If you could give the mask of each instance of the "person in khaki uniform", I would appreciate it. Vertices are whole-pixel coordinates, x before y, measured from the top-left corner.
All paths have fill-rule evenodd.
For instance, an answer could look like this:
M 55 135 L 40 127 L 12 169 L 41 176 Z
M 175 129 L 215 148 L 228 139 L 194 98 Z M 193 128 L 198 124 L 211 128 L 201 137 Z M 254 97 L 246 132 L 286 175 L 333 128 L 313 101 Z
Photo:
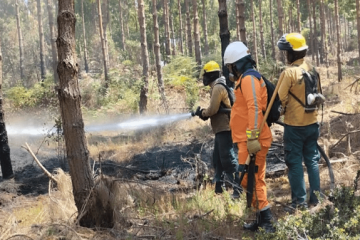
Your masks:
M 267 198 L 267 190 L 265 181 L 266 161 L 266 156 L 272 141 L 272 135 L 269 127 L 266 123 L 260 132 L 260 125 L 264 118 L 263 114 L 267 106 L 267 90 L 266 85 L 260 73 L 256 71 L 256 64 L 250 55 L 249 50 L 242 42 L 237 41 L 229 44 L 226 49 L 224 55 L 224 62 L 232 76 L 230 80 L 235 81 L 235 102 L 232 108 L 231 115 L 230 124 L 233 142 L 237 144 L 238 148 L 239 169 L 244 169 L 246 160 L 250 154 L 255 154 L 255 164 L 258 169 L 254 176 L 255 186 L 251 205 L 257 212 L 257 216 L 256 221 L 248 224 L 244 224 L 244 229 L 254 231 L 258 230 L 258 228 L 262 228 L 268 233 L 276 231 L 271 221 L 273 218 L 270 209 L 270 205 Z M 248 175 L 247 173 L 240 184 L 246 189 L 248 184 Z
M 220 194 L 224 191 L 222 187 L 224 179 L 224 175 L 226 175 L 229 181 L 233 183 L 233 190 L 232 198 L 239 198 L 240 194 L 236 184 L 239 180 L 239 176 L 237 171 L 238 167 L 238 163 L 235 152 L 234 146 L 232 142 L 231 133 L 229 123 L 230 117 L 228 112 L 222 112 L 220 108 L 230 110 L 231 104 L 226 86 L 226 82 L 225 77 L 221 76 L 220 67 L 215 61 L 210 61 L 204 65 L 203 72 L 203 84 L 211 87 L 210 100 L 210 104 L 208 108 L 198 108 L 195 114 L 205 121 L 210 117 L 212 129 L 215 135 L 213 157 L 213 163 L 215 170 L 214 183 L 215 181 L 215 193 Z
M 320 157 L 317 146 L 317 140 L 319 136 L 319 125 L 317 119 L 317 109 L 308 111 L 305 106 L 306 101 L 305 86 L 303 71 L 309 72 L 316 76 L 318 88 L 320 88 L 320 79 L 318 74 L 313 66 L 304 60 L 308 48 L 304 37 L 298 33 L 290 33 L 282 36 L 277 44 L 280 50 L 286 51 L 287 60 L 289 65 L 281 74 L 279 80 L 281 83 L 278 93 L 280 99 L 284 110 L 284 141 L 285 161 L 289 170 L 288 175 L 291 188 L 292 208 L 308 208 L 306 190 L 302 162 L 303 160 L 307 169 L 310 186 L 310 195 L 309 204 L 317 204 L 318 200 L 315 194 L 316 191 L 320 191 L 320 185 L 319 168 L 318 164 Z

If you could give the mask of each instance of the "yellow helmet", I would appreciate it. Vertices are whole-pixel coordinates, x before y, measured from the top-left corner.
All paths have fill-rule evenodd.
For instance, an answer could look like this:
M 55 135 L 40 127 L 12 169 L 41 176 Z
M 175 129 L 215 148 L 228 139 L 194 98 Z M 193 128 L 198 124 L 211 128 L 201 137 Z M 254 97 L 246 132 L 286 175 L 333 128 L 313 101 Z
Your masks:
M 302 51 L 308 49 L 308 46 L 306 45 L 306 41 L 304 37 L 299 33 L 291 33 L 289 34 L 284 34 L 279 40 L 277 44 L 280 50 L 291 51 Z
M 204 74 L 209 72 L 220 71 L 220 67 L 219 64 L 214 61 L 209 61 L 209 62 L 205 64 L 203 68 L 203 72 Z

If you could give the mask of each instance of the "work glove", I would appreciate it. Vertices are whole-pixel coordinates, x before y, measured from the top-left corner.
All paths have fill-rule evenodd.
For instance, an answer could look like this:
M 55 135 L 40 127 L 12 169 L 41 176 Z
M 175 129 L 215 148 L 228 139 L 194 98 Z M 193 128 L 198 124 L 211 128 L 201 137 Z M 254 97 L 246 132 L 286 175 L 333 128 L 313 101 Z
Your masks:
M 259 134 L 259 130 L 257 129 L 250 130 L 248 129 L 246 130 L 247 138 L 247 147 L 249 154 L 254 154 L 259 151 L 261 150 L 261 146 L 259 141 L 258 140 Z
M 197 116 L 201 119 L 205 121 L 208 120 L 209 117 L 204 117 L 202 114 L 202 112 L 205 110 L 200 108 L 202 107 L 198 106 L 195 112 L 192 113 L 193 116 Z
M 208 120 L 210 118 L 208 117 L 203 116 L 203 114 L 202 114 L 205 109 L 201 109 L 200 111 L 199 118 L 203 120 L 204 121 Z

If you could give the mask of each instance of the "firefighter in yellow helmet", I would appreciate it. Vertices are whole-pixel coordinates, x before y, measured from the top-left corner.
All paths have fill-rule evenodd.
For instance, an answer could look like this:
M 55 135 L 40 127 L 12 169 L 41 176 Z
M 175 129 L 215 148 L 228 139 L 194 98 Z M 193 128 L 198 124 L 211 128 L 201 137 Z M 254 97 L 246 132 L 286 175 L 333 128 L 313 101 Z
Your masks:
M 233 184 L 233 191 L 232 198 L 239 198 L 240 194 L 237 182 L 239 181 L 237 172 L 238 166 L 238 162 L 232 141 L 229 123 L 230 119 L 230 110 L 233 102 L 232 95 L 232 90 L 230 90 L 226 84 L 225 78 L 221 74 L 220 66 L 214 61 L 210 61 L 204 65 L 202 79 L 205 86 L 211 86 L 210 99 L 210 105 L 206 108 L 202 108 L 198 107 L 195 114 L 205 121 L 210 118 L 212 129 L 215 135 L 213 157 L 213 166 L 215 169 L 214 183 L 215 181 L 215 193 L 220 195 L 223 191 L 223 186 L 226 179 Z
M 308 48 L 305 38 L 299 33 L 292 33 L 288 34 L 284 34 L 279 40 L 277 44 L 280 50 L 286 51 L 287 61 L 289 65 L 281 74 L 279 81 L 281 84 L 279 88 L 278 94 L 284 109 L 284 141 L 285 161 L 289 170 L 288 174 L 291 190 L 292 204 L 288 211 L 297 208 L 308 208 L 307 198 L 302 161 L 304 161 L 308 175 L 310 187 L 310 192 L 309 205 L 317 204 L 318 200 L 315 193 L 320 191 L 320 182 L 318 161 L 321 158 L 317 148 L 317 140 L 319 136 L 319 125 L 317 119 L 318 112 L 317 111 L 319 105 L 323 102 L 324 98 L 321 93 L 320 77 L 315 68 L 304 60 Z

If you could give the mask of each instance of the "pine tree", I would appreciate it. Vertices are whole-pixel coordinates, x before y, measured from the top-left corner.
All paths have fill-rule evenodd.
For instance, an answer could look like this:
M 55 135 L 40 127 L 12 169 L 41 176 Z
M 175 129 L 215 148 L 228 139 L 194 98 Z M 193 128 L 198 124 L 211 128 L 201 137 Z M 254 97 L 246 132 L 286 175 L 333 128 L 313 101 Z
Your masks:
M 49 22 L 50 32 L 51 49 L 52 55 L 52 61 L 53 75 L 55 84 L 59 83 L 58 82 L 57 65 L 57 56 L 56 41 L 54 24 L 53 9 L 53 4 L 52 0 L 46 0 L 47 2 L 47 6 Z
M 340 31 L 339 18 L 338 1 L 339 0 L 334 0 L 335 4 L 335 15 L 336 27 L 337 45 L 337 56 L 338 74 L 338 80 L 339 82 L 342 81 L 342 77 L 341 60 L 341 46 Z
M 181 54 L 184 54 L 183 47 L 183 27 L 182 18 L 181 5 L 180 0 L 178 0 L 178 4 L 179 20 L 179 47 Z
M 208 38 L 207 21 L 206 8 L 206 4 L 205 0 L 202 0 L 203 19 L 203 28 L 205 44 L 204 49 L 205 55 L 207 55 L 209 51 Z
M 23 81 L 24 78 L 24 54 L 23 43 L 23 39 L 22 32 L 20 24 L 19 9 L 19 5 L 18 0 L 15 1 L 16 13 L 17 28 L 18 34 L 19 45 L 20 61 L 20 76 Z
M 82 25 L 83 35 L 84 51 L 84 56 L 85 70 L 87 74 L 89 72 L 88 59 L 87 43 L 86 38 L 85 22 L 84 19 L 84 7 L 83 0 L 81 0 L 81 9 Z
M 197 63 L 200 68 L 201 64 L 201 54 L 200 41 L 199 24 L 199 20 L 197 8 L 197 0 L 193 0 L 192 3 L 193 14 L 194 18 L 193 17 L 194 31 L 194 42 L 195 58 Z
M 97 0 L 98 7 L 99 23 L 100 34 L 101 42 L 103 57 L 104 70 L 105 80 L 105 89 L 107 89 L 109 84 L 108 69 L 108 65 L 106 51 L 106 45 L 103 30 L 103 25 L 102 21 L 103 21 L 101 4 L 100 0 Z
M 43 81 L 45 79 L 46 75 L 45 61 L 44 50 L 45 52 L 44 45 L 44 37 L 42 21 L 42 13 L 41 4 L 41 0 L 37 0 L 37 4 L 38 20 L 39 39 L 40 49 L 40 61 L 41 79 Z

